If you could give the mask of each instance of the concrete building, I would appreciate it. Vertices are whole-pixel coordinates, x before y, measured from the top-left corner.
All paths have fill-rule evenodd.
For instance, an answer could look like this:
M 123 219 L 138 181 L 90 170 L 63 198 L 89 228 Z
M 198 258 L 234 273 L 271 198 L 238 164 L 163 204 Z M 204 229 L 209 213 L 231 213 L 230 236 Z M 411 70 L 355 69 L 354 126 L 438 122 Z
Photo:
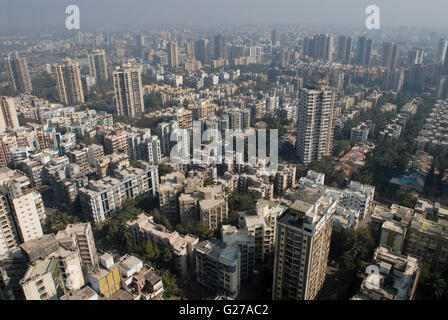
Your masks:
M 178 66 L 178 58 L 177 47 L 177 43 L 173 41 L 169 41 L 167 45 L 168 62 L 168 66 L 173 69 L 177 68 Z
M 32 93 L 32 85 L 26 59 L 18 56 L 17 52 L 16 52 L 10 56 L 8 56 L 5 62 L 6 71 L 8 76 L 10 85 L 13 91 L 18 91 L 24 93 Z
M 124 115 L 131 118 L 143 116 L 144 109 L 143 90 L 141 76 L 141 69 L 137 67 L 134 67 L 130 64 L 124 64 L 121 68 L 117 68 L 113 73 L 113 77 L 117 110 L 118 115 Z
M 309 163 L 315 160 L 320 160 L 322 157 L 330 155 L 333 147 L 334 123 L 334 109 L 335 95 L 334 91 L 327 89 L 316 82 L 315 89 L 310 89 L 302 88 L 300 91 L 300 98 L 298 110 L 298 126 L 296 148 L 299 159 L 302 163 Z
M 30 263 L 26 272 L 20 283 L 23 289 L 26 300 L 56 300 L 70 290 L 77 290 L 84 286 L 84 281 L 79 254 L 77 250 L 69 250 L 64 248 L 59 244 L 54 235 L 45 235 L 40 238 L 28 241 L 21 245 L 21 248 L 26 254 Z
M 101 256 L 100 259 L 101 266 L 92 270 L 88 272 L 87 279 L 91 287 L 101 296 L 108 298 L 120 290 L 121 286 L 121 272 L 119 267 L 119 263 L 114 263 L 112 256 L 106 253 Z
M 228 246 L 235 246 L 239 248 L 240 252 L 240 275 L 242 281 L 252 281 L 255 264 L 255 238 L 246 230 L 239 230 L 235 227 L 230 225 L 223 225 L 221 231 L 221 237 L 223 242 Z
M 156 195 L 159 186 L 158 177 L 158 167 L 142 162 L 137 163 L 141 167 L 133 167 L 115 171 L 113 175 L 96 181 L 90 180 L 87 186 L 79 189 L 79 193 L 83 214 L 95 223 L 99 223 L 112 216 L 118 213 L 122 206 L 123 201 L 128 198 L 134 198 L 138 195 Z
M 333 216 L 337 203 L 331 197 L 315 194 L 307 194 L 300 200 L 295 201 L 289 208 L 277 221 L 273 286 L 273 299 L 311 300 L 315 299 L 325 279 L 333 221 Z
M 351 300 L 414 300 L 417 286 L 422 270 L 422 264 L 419 258 L 412 256 L 393 253 L 390 248 L 380 246 L 376 249 L 371 266 L 378 269 L 379 273 L 373 273 L 367 276 L 362 283 L 359 291 Z
M 172 252 L 175 260 L 175 266 L 182 278 L 186 278 L 192 270 L 194 264 L 193 257 L 193 247 L 200 241 L 197 237 L 190 235 L 183 236 L 176 232 L 171 232 L 161 225 L 155 224 L 152 216 L 147 216 L 141 213 L 136 220 L 127 222 L 126 225 L 128 226 L 134 241 L 138 244 L 143 244 L 148 241 L 161 246 L 169 248 Z
M 77 224 L 69 224 L 65 229 L 60 231 L 56 234 L 56 238 L 65 248 L 74 250 L 76 249 L 79 251 L 82 263 L 89 266 L 97 266 L 99 261 L 94 239 L 92 229 L 90 223 L 79 223 Z
M 108 67 L 104 48 L 103 50 L 95 49 L 92 53 L 88 55 L 89 65 L 89 70 L 90 76 L 94 77 L 97 80 L 104 81 L 108 79 Z
M 19 128 L 19 124 L 17 116 L 16 107 L 13 98 L 5 97 L 0 97 L 0 132 L 3 132 L 8 129 L 14 129 L 12 130 Z
M 194 251 L 196 259 L 196 278 L 199 283 L 214 290 L 218 294 L 224 294 L 234 299 L 238 297 L 241 283 L 240 269 L 241 257 L 240 250 L 234 246 L 225 246 L 222 242 L 203 241 L 195 246 Z
M 18 171 L 7 169 L 2 172 L 0 184 L 2 189 L 1 193 L 5 196 L 3 199 L 7 199 L 7 203 L 9 207 L 9 211 L 13 218 L 18 237 L 17 242 L 24 242 L 39 238 L 43 235 L 41 223 L 45 218 L 45 211 L 41 195 L 33 189 L 29 180 L 27 177 Z M 8 234 L 12 236 L 13 232 Z
M 239 226 L 242 230 L 246 230 L 250 236 L 254 237 L 255 241 L 255 257 L 256 261 L 264 261 L 268 256 L 274 252 L 276 236 L 276 224 L 278 217 L 282 215 L 286 210 L 287 208 L 278 204 L 261 199 L 257 203 L 255 213 L 245 212 L 240 213 Z
M 69 105 L 81 104 L 85 102 L 84 97 L 83 89 L 81 81 L 81 75 L 79 66 L 78 62 L 72 61 L 69 57 L 63 59 L 61 64 L 57 65 L 56 70 L 57 90 L 58 88 L 59 100 L 63 103 Z

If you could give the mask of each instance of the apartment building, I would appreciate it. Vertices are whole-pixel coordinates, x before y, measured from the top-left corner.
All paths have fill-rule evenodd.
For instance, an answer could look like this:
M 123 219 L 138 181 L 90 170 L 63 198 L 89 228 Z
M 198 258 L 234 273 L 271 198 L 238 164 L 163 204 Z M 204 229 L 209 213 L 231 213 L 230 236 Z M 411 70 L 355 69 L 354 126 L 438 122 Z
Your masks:
M 32 93 L 32 85 L 28 67 L 26 59 L 19 57 L 17 52 L 15 52 L 6 58 L 5 64 L 6 70 L 9 80 L 10 85 L 13 90 L 18 91 L 24 93 Z
M 80 223 L 76 224 L 68 224 L 65 230 L 61 230 L 56 234 L 56 238 L 62 246 L 68 249 L 77 250 L 79 251 L 82 263 L 89 266 L 97 266 L 99 261 L 92 230 L 90 223 Z
M 143 244 L 149 241 L 160 246 L 169 248 L 172 252 L 175 259 L 175 266 L 182 278 L 185 278 L 190 272 L 194 263 L 193 256 L 193 248 L 198 244 L 199 240 L 197 237 L 190 235 L 181 235 L 177 232 L 171 232 L 161 225 L 154 223 L 154 219 L 152 216 L 148 216 L 142 213 L 138 216 L 136 220 L 127 222 L 126 224 L 130 231 L 134 241 L 138 244 Z
M 119 266 L 119 262 L 115 263 L 114 262 L 113 258 L 110 254 L 106 253 L 101 256 L 99 260 L 101 265 L 96 268 L 89 271 L 87 277 L 88 282 L 93 289 L 101 296 L 106 298 L 110 298 L 114 294 L 120 290 L 121 284 L 121 272 Z
M 16 107 L 13 98 L 7 97 L 1 97 L 0 95 L 0 132 L 3 132 L 8 129 L 15 129 L 19 128 L 19 124 L 17 116 Z
M 211 230 L 214 230 L 218 228 L 220 224 L 227 222 L 228 218 L 228 197 L 224 190 L 223 186 L 210 186 L 208 187 L 204 187 L 199 189 L 199 196 L 201 200 L 199 200 L 199 217 L 201 224 Z
M 41 223 L 45 218 L 45 211 L 41 195 L 32 188 L 30 181 L 26 176 L 19 172 L 6 168 L 2 168 L 0 175 L 0 180 L 2 199 L 7 201 L 2 202 L 4 206 L 9 205 L 9 214 L 12 215 L 18 237 L 17 242 L 24 242 L 41 237 L 43 235 Z M 13 232 L 8 232 L 8 237 L 13 235 Z M 10 237 L 7 242 L 12 243 Z
M 320 160 L 322 157 L 330 155 L 333 147 L 334 123 L 334 114 L 335 92 L 328 88 L 328 82 L 320 81 L 316 81 L 311 89 L 303 88 L 300 91 L 298 113 L 297 141 L 296 146 L 297 155 L 302 163 L 309 163 L 315 160 Z
M 98 80 L 103 81 L 108 79 L 108 67 L 105 52 L 105 50 L 94 49 L 92 53 L 88 55 L 89 66 L 89 70 L 90 76 L 91 76 Z
M 114 131 L 104 137 L 104 150 L 106 154 L 119 153 L 123 153 L 129 155 L 128 134 L 127 132 L 121 131 Z
M 173 226 L 178 224 L 180 221 L 179 207 L 179 203 L 178 199 L 184 188 L 183 182 L 184 184 L 185 176 L 181 172 L 176 171 L 161 177 L 161 182 L 158 189 L 159 203 L 160 213 L 164 215 L 169 221 Z
M 178 124 L 179 128 L 183 129 L 192 130 L 193 128 L 193 118 L 192 111 L 184 108 L 178 108 L 177 110 L 176 108 L 175 118 Z
M 197 244 L 194 249 L 194 253 L 196 260 L 196 278 L 199 283 L 213 290 L 218 294 L 224 293 L 225 295 L 234 299 L 238 297 L 241 284 L 240 268 L 241 260 L 241 254 L 239 249 L 235 246 L 227 246 L 221 242 L 204 241 Z
M 239 230 L 235 227 L 230 225 L 223 225 L 221 230 L 221 234 L 222 242 L 228 246 L 235 246 L 239 248 L 240 252 L 240 276 L 242 281 L 250 281 L 253 279 L 253 275 L 255 264 L 255 238 L 246 230 Z
M 247 230 L 248 234 L 255 238 L 255 257 L 256 261 L 263 261 L 274 251 L 276 236 L 276 226 L 277 220 L 287 209 L 287 207 L 262 199 L 257 201 L 256 212 L 240 212 L 239 225 L 240 229 Z
M 376 250 L 374 254 L 373 260 L 370 266 L 378 269 L 379 273 L 373 273 L 369 275 L 364 279 L 358 292 L 351 300 L 413 300 L 415 297 L 416 290 L 420 277 L 422 269 L 422 264 L 419 258 L 409 255 L 403 255 L 395 253 L 389 248 L 380 246 Z
M 81 104 L 85 102 L 84 97 L 83 89 L 81 81 L 81 75 L 79 65 L 79 63 L 74 61 L 67 57 L 62 60 L 61 64 L 57 65 L 55 74 L 56 72 L 57 87 L 60 101 L 67 105 Z
M 142 116 L 144 111 L 143 89 L 141 77 L 141 69 L 138 67 L 134 67 L 130 64 L 124 64 L 121 68 L 117 68 L 113 73 L 113 77 L 115 93 L 115 97 L 117 105 L 117 111 L 118 115 L 125 115 L 131 118 Z
M 113 175 L 99 180 L 89 180 L 88 185 L 79 189 L 79 195 L 83 214 L 88 218 L 94 221 L 94 223 L 99 223 L 116 214 L 121 209 L 123 201 L 128 198 L 134 198 L 138 195 L 156 195 L 159 186 L 158 167 L 139 161 L 138 166 L 114 171 Z
M 315 299 L 325 279 L 333 221 L 333 216 L 337 203 L 331 197 L 313 193 L 303 194 L 302 199 L 294 202 L 277 221 L 273 283 L 273 299 L 288 300 L 311 300 Z
M 77 290 L 84 286 L 84 279 L 81 267 L 81 262 L 78 250 L 69 250 L 64 248 L 59 244 L 54 235 L 43 235 L 42 237 L 28 241 L 21 245 L 21 249 L 25 252 L 29 262 L 28 268 L 24 276 L 20 281 L 26 300 L 56 300 L 70 290 Z

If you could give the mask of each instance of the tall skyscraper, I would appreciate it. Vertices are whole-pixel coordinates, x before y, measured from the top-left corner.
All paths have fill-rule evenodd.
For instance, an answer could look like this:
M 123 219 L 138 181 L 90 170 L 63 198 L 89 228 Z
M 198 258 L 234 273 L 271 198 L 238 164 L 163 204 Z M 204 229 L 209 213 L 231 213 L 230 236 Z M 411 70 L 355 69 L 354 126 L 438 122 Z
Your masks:
M 63 59 L 61 64 L 57 65 L 56 69 L 56 73 L 57 87 L 60 101 L 65 104 L 80 104 L 85 102 L 84 97 L 83 89 L 81 81 L 81 77 L 79 65 L 78 63 L 73 61 L 69 57 Z
M 309 163 L 315 160 L 319 160 L 324 156 L 330 155 L 333 147 L 334 123 L 334 115 L 335 93 L 333 90 L 327 89 L 328 85 L 328 80 L 322 79 L 315 79 L 311 89 L 306 88 L 302 88 L 299 95 L 298 118 L 298 123 L 296 149 L 299 160 L 303 163 Z
M 103 81 L 108 79 L 108 74 L 107 63 L 105 54 L 105 50 L 94 49 L 92 53 L 88 55 L 89 67 L 89 71 L 91 76 L 96 78 L 98 80 Z
M 140 68 L 134 67 L 130 64 L 126 64 L 114 71 L 113 76 L 115 95 L 118 115 L 125 115 L 129 117 L 137 117 L 142 115 L 144 111 L 144 105 L 142 85 L 141 74 Z
M 383 42 L 381 56 L 381 62 L 382 66 L 386 67 L 392 70 L 396 69 L 397 65 L 398 53 L 398 47 L 396 43 L 392 42 Z
M 209 60 L 209 41 L 206 39 L 200 39 L 195 42 L 195 55 L 196 59 L 200 61 L 203 65 L 208 64 Z
M 278 32 L 277 30 L 273 30 L 271 34 L 271 45 L 274 46 L 274 47 L 279 45 L 279 41 Z
M 215 43 L 215 47 L 214 54 L 215 59 L 225 59 L 227 58 L 226 49 L 226 41 L 224 36 L 220 34 L 217 34 L 214 39 Z
M 338 48 L 336 56 L 336 60 L 344 64 L 350 64 L 351 62 L 352 41 L 352 38 L 343 35 L 339 37 L 338 42 Z
M 8 75 L 11 88 L 14 90 L 25 93 L 31 93 L 32 89 L 31 79 L 28 68 L 26 59 L 18 56 L 17 51 L 10 56 L 6 60 L 6 70 Z
M 277 219 L 273 281 L 273 300 L 311 300 L 315 299 L 324 282 L 325 278 L 332 230 L 333 218 L 337 203 L 332 197 L 305 190 L 299 192 L 299 198 Z
M 9 97 L 1 97 L 0 95 L 0 132 L 2 132 L 6 130 L 7 129 L 15 129 L 19 127 L 19 125 L 15 104 L 13 99 Z
M 172 41 L 167 44 L 168 62 L 168 66 L 171 68 L 177 68 L 178 66 L 178 60 L 177 47 L 177 43 L 173 41 Z
M 143 35 L 141 34 L 139 34 L 135 36 L 136 46 L 136 55 L 141 56 L 143 56 L 143 51 L 145 47 L 145 39 Z
M 436 55 L 436 61 L 440 63 L 444 63 L 445 61 L 448 49 L 448 40 L 442 39 L 440 39 Z
M 190 40 L 189 40 L 185 42 L 185 52 L 188 58 L 195 58 L 195 48 L 194 41 Z
M 418 64 L 422 64 L 424 55 L 425 54 L 423 49 L 412 49 L 414 50 L 410 50 L 407 55 L 407 65 L 412 67 L 413 65 Z
M 355 60 L 356 65 L 364 66 L 366 67 L 370 67 L 371 59 L 371 54 L 373 42 L 374 41 L 370 38 L 365 37 L 367 36 L 361 36 L 359 37 L 358 38 L 358 44 L 356 58 L 356 62 Z

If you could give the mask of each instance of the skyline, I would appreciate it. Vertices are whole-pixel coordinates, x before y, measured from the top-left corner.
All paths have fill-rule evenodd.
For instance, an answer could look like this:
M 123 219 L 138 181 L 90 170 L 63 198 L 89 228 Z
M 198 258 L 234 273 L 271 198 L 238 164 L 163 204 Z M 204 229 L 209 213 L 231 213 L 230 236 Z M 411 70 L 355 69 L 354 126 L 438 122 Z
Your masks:
M 5 30 L 53 27 L 60 25 L 63 32 L 66 17 L 65 8 L 69 5 L 79 5 L 81 16 L 81 28 L 106 27 L 125 25 L 141 26 L 146 25 L 253 25 L 298 25 L 309 26 L 314 25 L 363 26 L 366 18 L 365 9 L 368 5 L 377 5 L 381 11 L 381 27 L 395 27 L 400 26 L 448 28 L 448 24 L 443 13 L 448 11 L 448 2 L 440 0 L 430 0 L 431 6 L 417 0 L 395 0 L 391 1 L 381 0 L 374 1 L 360 0 L 341 0 L 337 2 L 326 0 L 313 1 L 309 0 L 296 1 L 292 0 L 281 0 L 274 3 L 266 0 L 247 0 L 243 2 L 234 0 L 229 0 L 222 4 L 215 1 L 195 0 L 188 2 L 177 0 L 167 0 L 162 3 L 153 1 L 131 0 L 124 2 L 113 0 L 98 0 L 94 3 L 84 0 L 59 1 L 53 0 L 42 0 L 38 1 L 24 0 L 1 0 L 5 9 L 0 12 L 0 28 Z M 122 12 L 129 12 L 125 16 Z

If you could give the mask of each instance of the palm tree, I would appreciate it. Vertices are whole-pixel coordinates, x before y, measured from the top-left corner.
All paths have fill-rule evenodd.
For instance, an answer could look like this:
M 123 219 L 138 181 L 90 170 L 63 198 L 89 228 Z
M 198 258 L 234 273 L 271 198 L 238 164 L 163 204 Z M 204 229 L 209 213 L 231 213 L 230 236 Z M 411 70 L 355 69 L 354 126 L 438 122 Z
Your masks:
M 443 298 L 446 286 L 446 283 L 439 273 L 430 273 L 428 276 L 423 278 L 422 281 L 424 291 L 431 300 L 440 300 Z

